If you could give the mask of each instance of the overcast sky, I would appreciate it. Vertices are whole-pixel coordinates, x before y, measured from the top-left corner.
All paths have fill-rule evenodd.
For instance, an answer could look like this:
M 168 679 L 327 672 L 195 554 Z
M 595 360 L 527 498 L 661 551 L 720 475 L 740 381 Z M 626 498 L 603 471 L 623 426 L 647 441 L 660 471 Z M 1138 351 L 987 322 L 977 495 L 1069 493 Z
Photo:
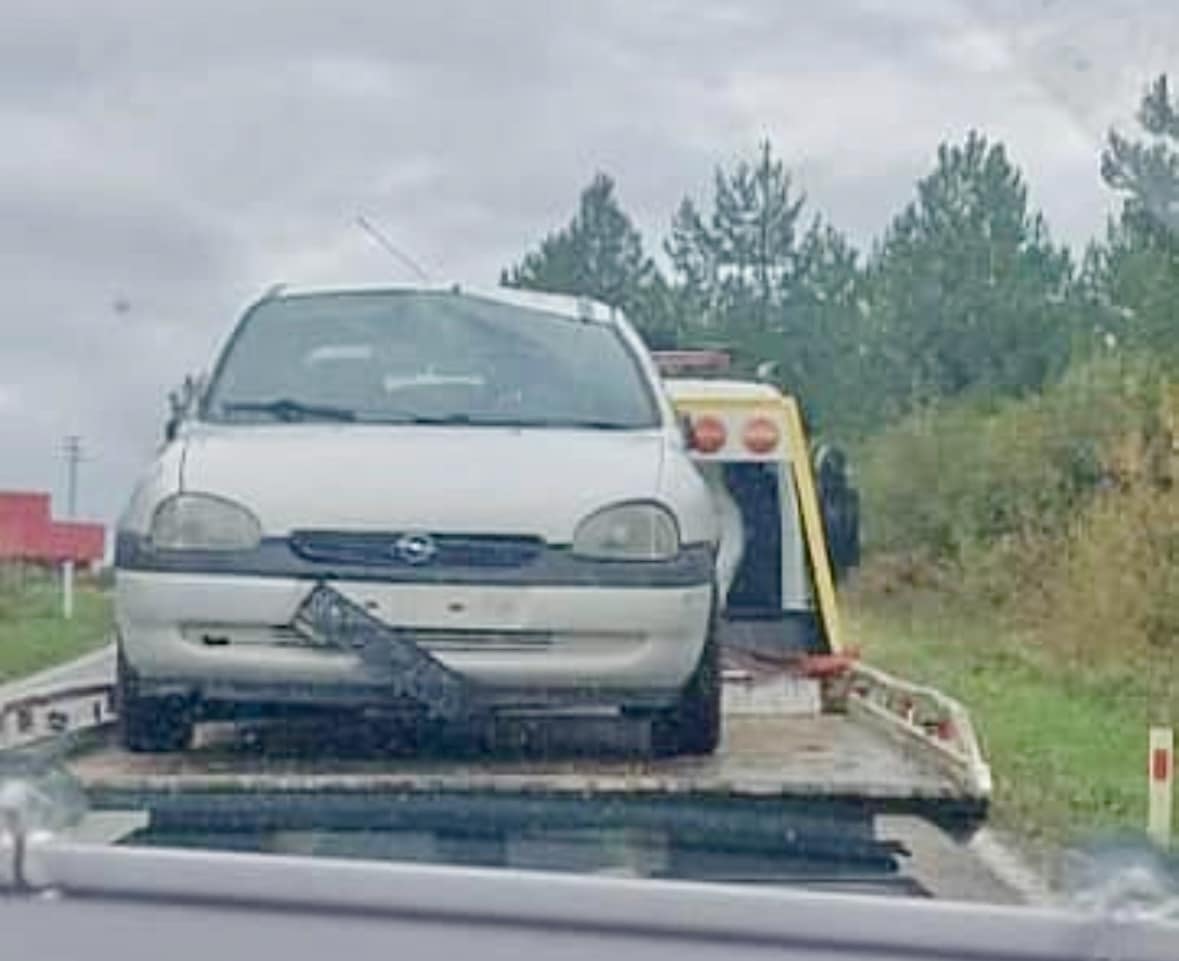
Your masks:
M 489 282 L 543 233 L 567 221 L 581 188 L 598 168 L 615 176 L 622 201 L 656 248 L 676 203 L 687 192 L 703 199 L 714 167 L 753 153 L 760 137 L 770 136 L 813 205 L 864 245 L 908 199 L 942 138 L 960 138 L 972 125 L 1007 143 L 1058 237 L 1078 245 L 1099 230 L 1112 202 L 1096 171 L 1101 138 L 1111 123 L 1127 127 L 1140 89 L 1158 71 L 1179 72 L 1179 7 L 1161 2 L 1058 0 L 906 3 L 902 0 L 578 2 L 337 0 L 331 3 L 4 0 L 0 50 L 0 488 L 50 488 L 63 510 L 62 435 L 82 434 L 90 459 L 82 468 L 82 513 L 110 522 L 159 440 L 167 389 L 203 365 L 247 301 L 275 281 L 408 280 L 352 223 L 362 211 L 439 278 Z

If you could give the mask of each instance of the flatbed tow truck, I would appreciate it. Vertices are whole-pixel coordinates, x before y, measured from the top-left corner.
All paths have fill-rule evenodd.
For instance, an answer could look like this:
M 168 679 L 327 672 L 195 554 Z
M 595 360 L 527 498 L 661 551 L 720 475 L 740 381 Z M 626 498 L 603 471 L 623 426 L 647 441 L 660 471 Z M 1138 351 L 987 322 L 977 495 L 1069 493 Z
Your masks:
M 50 795 L 63 792 L 89 812 L 73 830 L 133 845 L 178 845 L 613 872 L 668 877 L 785 881 L 841 888 L 886 884 L 933 894 L 937 886 L 907 864 L 923 841 L 903 824 L 935 825 L 940 836 L 962 842 L 985 821 L 992 789 L 991 772 L 965 707 L 937 690 L 906 682 L 864 664 L 844 647 L 820 501 L 798 404 L 768 385 L 748 381 L 668 378 L 665 382 L 700 460 L 715 463 L 745 515 L 748 548 L 777 554 L 770 583 L 736 572 L 724 625 L 723 741 L 711 756 L 659 757 L 652 750 L 649 724 L 616 715 L 505 718 L 471 738 L 409 750 L 367 742 L 363 731 L 315 721 L 203 726 L 192 750 L 175 755 L 132 755 L 115 746 L 113 669 L 89 682 L 60 681 L 0 703 L 0 785 L 22 771 Z M 778 868 L 767 878 L 754 867 L 769 851 Z M 758 501 L 760 521 L 748 508 Z

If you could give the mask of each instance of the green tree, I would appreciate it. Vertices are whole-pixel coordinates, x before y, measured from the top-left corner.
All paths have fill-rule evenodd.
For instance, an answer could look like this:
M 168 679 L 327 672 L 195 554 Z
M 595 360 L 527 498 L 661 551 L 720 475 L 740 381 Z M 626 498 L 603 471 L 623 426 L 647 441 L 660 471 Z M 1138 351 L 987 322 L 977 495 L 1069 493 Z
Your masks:
M 720 257 L 712 234 L 691 198 L 684 198 L 672 219 L 671 232 L 664 244 L 664 248 L 673 266 L 679 300 L 689 322 L 695 326 L 713 330 L 724 325 L 718 302 Z
M 730 171 L 716 170 L 710 211 L 704 215 L 690 198 L 685 198 L 674 215 L 665 247 L 674 269 L 682 312 L 712 338 L 724 340 L 735 352 L 739 367 L 748 373 L 769 367 L 776 382 L 802 399 L 813 424 L 836 431 L 854 429 L 860 418 L 863 308 L 861 274 L 856 251 L 843 235 L 818 215 L 805 228 L 802 219 L 805 198 L 795 194 L 790 175 L 768 142 L 761 142 L 756 162 L 740 162 Z
M 784 383 L 800 396 L 817 428 L 833 434 L 859 433 L 875 418 L 875 372 L 869 364 L 871 341 L 863 272 L 857 252 L 843 234 L 817 216 L 799 244 L 797 270 L 784 290 Z
M 604 173 L 598 173 L 582 192 L 577 212 L 567 226 L 546 236 L 537 249 L 526 254 L 521 262 L 501 272 L 501 283 L 506 286 L 589 297 L 621 310 L 647 334 L 664 332 L 676 323 L 672 293 L 651 258 L 645 253 L 641 235 L 617 200 L 614 181 Z
M 1179 228 L 1179 148 L 1179 101 L 1172 101 L 1167 75 L 1157 77 L 1142 98 L 1136 118 L 1150 141 L 1130 141 L 1115 130 L 1109 132 L 1107 146 L 1102 156 L 1102 176 L 1108 185 L 1124 194 L 1123 223 L 1144 236 L 1157 238 L 1174 248 L 1176 232 Z
M 1003 147 L 972 131 L 961 145 L 941 144 L 934 171 L 919 182 L 916 197 L 893 221 L 875 252 L 869 271 L 871 356 L 886 396 L 881 398 L 880 414 L 886 418 L 922 402 L 975 389 L 1015 393 L 1039 387 L 1067 364 L 1071 334 L 1065 305 L 1072 274 L 1068 251 L 1051 243 L 1044 216 L 1029 209 L 1026 184 Z
M 866 388 L 872 371 L 865 369 L 867 349 L 863 276 L 857 252 L 844 235 L 817 215 L 799 239 L 790 272 L 780 277 L 766 328 L 745 332 L 735 341 L 747 369 L 772 361 L 773 380 L 800 399 L 812 426 L 828 434 L 844 435 L 859 432 L 870 417 L 874 402 Z
M 1172 99 L 1166 75 L 1160 76 L 1147 88 L 1136 116 L 1146 138 L 1132 141 L 1112 129 L 1100 163 L 1104 181 L 1123 196 L 1121 211 L 1108 227 L 1104 244 L 1092 246 L 1086 258 L 1084 277 L 1093 300 L 1102 310 L 1100 320 L 1102 331 L 1127 346 L 1175 352 L 1175 339 L 1179 329 L 1179 101 Z
M 673 219 L 671 233 L 665 247 L 688 303 L 708 326 L 751 331 L 765 331 L 770 326 L 783 278 L 791 276 L 796 268 L 797 224 L 805 198 L 792 196 L 792 179 L 767 140 L 761 143 L 757 162 L 740 161 L 732 171 L 715 171 L 712 215 L 705 219 L 691 200 L 685 197 Z

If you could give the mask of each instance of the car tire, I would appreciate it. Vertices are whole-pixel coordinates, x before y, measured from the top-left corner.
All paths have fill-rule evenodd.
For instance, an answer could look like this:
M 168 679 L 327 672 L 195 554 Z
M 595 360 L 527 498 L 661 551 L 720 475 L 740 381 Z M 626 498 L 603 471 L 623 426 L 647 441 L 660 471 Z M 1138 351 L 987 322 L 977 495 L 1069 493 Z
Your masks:
M 194 731 L 193 711 L 188 699 L 181 697 L 156 698 L 139 696 L 135 676 L 120 652 L 117 664 L 116 692 L 119 736 L 124 749 L 136 753 L 156 753 L 182 751 L 191 745 Z
M 653 746 L 656 753 L 666 756 L 675 755 L 707 755 L 715 752 L 720 740 L 722 723 L 721 712 L 722 677 L 720 650 L 716 614 L 714 610 L 699 662 L 678 696 L 676 704 L 656 717 L 652 727 Z

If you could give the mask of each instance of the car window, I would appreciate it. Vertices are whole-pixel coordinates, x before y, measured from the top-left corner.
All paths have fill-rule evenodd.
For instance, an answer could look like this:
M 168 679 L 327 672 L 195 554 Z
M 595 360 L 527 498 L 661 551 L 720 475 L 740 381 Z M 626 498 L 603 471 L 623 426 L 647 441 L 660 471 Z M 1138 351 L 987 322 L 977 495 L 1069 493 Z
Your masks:
M 295 409 L 328 408 L 365 422 L 402 422 L 418 420 L 537 426 L 583 425 L 625 428 L 653 427 L 659 423 L 658 408 L 635 356 L 614 327 L 460 294 L 388 292 L 358 295 L 299 296 L 265 301 L 249 313 L 226 351 L 206 404 L 206 418 L 219 421 L 245 422 L 272 421 Z

